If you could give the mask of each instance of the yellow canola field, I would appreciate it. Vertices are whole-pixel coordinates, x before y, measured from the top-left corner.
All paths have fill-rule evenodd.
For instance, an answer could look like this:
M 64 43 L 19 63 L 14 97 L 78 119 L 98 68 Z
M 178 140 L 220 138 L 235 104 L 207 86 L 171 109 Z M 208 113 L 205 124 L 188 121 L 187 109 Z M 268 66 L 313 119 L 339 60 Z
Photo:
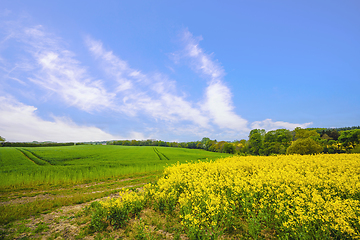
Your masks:
M 143 193 L 148 206 L 152 206 L 159 211 L 179 214 L 181 222 L 191 239 L 202 238 L 216 238 L 225 233 L 235 233 L 241 228 L 254 238 L 261 236 L 265 231 L 270 232 L 276 238 L 304 239 L 347 238 L 360 239 L 360 154 L 340 154 L 338 155 L 309 155 L 249 156 L 237 156 L 220 159 L 213 162 L 201 162 L 175 165 L 165 169 L 164 176 L 156 184 L 148 185 Z

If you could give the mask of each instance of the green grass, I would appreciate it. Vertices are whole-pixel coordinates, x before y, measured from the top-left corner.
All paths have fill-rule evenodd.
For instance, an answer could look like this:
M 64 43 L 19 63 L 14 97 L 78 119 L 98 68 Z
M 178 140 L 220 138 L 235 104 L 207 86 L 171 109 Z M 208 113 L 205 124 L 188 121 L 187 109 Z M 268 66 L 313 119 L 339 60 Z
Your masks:
M 218 158 L 227 154 L 209 152 L 202 150 L 195 150 L 180 148 L 133 146 L 121 146 L 84 145 L 80 146 L 22 148 L 0 147 L 0 203 L 0 226 L 17 220 L 39 215 L 39 214 L 53 211 L 63 206 L 68 206 L 87 202 L 119 192 L 119 188 L 140 187 L 147 183 L 157 181 L 164 167 L 177 163 Z M 40 227 L 35 231 L 41 231 L 46 228 Z
M 159 175 L 150 173 L 148 175 L 122 179 L 123 180 L 116 179 L 112 179 L 105 181 L 82 185 L 69 186 L 65 187 L 49 189 L 47 191 L 43 191 L 34 189 L 22 190 L 15 190 L 11 192 L 1 192 L 2 196 L 7 196 L 7 199 L 3 202 L 6 204 L 0 206 L 0 225 L 14 221 L 43 213 L 50 212 L 63 206 L 68 206 L 88 202 L 100 198 L 108 196 L 111 194 L 117 194 L 120 190 L 120 188 L 135 188 L 143 186 L 147 183 L 157 181 Z M 25 200 L 21 202 L 6 203 L 6 201 L 18 200 L 16 199 Z M 41 198 L 30 199 L 35 196 L 40 197 Z
M 0 181 L 0 191 L 9 188 L 13 188 L 37 186 L 44 184 L 76 184 L 86 182 L 97 181 L 120 176 L 138 173 L 155 172 L 163 170 L 166 166 L 178 162 L 195 161 L 199 159 L 214 159 L 228 155 L 223 153 L 215 153 L 202 150 L 180 148 L 136 146 L 117 146 L 111 145 L 107 146 L 97 145 L 84 145 L 80 146 L 47 147 L 27 148 L 14 148 L 4 147 L 0 148 Z

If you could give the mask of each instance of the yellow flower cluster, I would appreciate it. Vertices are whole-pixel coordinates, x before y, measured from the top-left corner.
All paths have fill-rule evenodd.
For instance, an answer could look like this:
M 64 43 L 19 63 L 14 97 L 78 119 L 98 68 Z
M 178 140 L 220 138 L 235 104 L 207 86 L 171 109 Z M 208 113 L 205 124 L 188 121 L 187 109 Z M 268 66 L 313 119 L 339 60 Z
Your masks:
M 146 198 L 150 199 L 158 209 L 171 211 L 178 209 L 183 226 L 194 236 L 207 235 L 219 236 L 224 231 L 238 228 L 239 219 L 248 220 L 249 228 L 258 222 L 255 234 L 260 234 L 261 229 L 270 226 L 279 236 L 283 234 L 291 238 L 318 238 L 333 237 L 337 238 L 348 237 L 360 240 L 360 154 L 323 155 L 288 155 L 261 157 L 263 156 L 230 157 L 217 160 L 213 162 L 203 162 L 174 165 L 165 169 L 164 176 L 154 185 L 148 185 L 145 191 Z
M 144 194 L 140 194 L 133 191 L 127 189 L 120 192 L 120 198 L 114 199 L 110 198 L 105 201 L 101 201 L 99 202 L 102 208 L 105 212 L 99 218 L 104 218 L 108 220 L 110 224 L 116 226 L 116 227 L 123 226 L 127 223 L 129 219 L 139 214 L 142 209 L 144 208 L 145 198 Z
M 133 191 L 129 191 L 128 189 L 123 189 L 125 190 L 120 191 L 119 196 L 120 194 L 120 198 L 115 199 L 109 198 L 108 199 L 104 201 L 100 201 L 100 203 L 105 209 L 118 208 L 122 208 L 125 206 L 130 205 L 134 205 L 134 203 L 141 202 L 145 201 L 144 200 L 144 195 L 139 194 Z

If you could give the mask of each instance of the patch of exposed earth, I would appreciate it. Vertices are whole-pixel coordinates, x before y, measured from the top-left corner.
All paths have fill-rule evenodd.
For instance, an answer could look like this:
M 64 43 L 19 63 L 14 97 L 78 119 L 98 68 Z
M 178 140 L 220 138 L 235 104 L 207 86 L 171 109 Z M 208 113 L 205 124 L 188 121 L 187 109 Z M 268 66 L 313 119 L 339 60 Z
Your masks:
M 8 233 L 6 234 L 0 235 L 0 239 L 76 239 L 85 239 L 89 240 L 98 239 L 97 233 L 92 234 L 84 233 L 84 231 L 88 226 L 90 222 L 90 218 L 84 215 L 84 211 L 85 207 L 96 201 L 103 201 L 109 198 L 121 198 L 120 194 L 111 194 L 110 196 L 101 198 L 85 203 L 69 206 L 62 207 L 50 213 L 42 214 L 36 217 L 31 217 L 25 220 L 14 221 L 9 227 L 1 226 L 0 231 Z M 132 238 L 124 237 L 125 229 L 119 229 L 115 230 L 109 227 L 108 239 L 134 239 Z M 162 239 L 174 239 L 174 234 L 158 229 L 153 226 L 149 226 L 149 230 L 153 232 Z M 188 239 L 186 236 L 182 235 L 179 239 Z M 123 188 L 134 187 L 130 185 Z M 141 191 L 142 187 L 137 189 Z M 134 222 L 134 219 L 129 222 Z
M 15 204 L 19 204 L 32 202 L 38 200 L 43 200 L 45 199 L 52 200 L 56 198 L 60 198 L 68 196 L 66 195 L 60 195 L 44 194 L 40 194 L 32 197 L 23 197 L 10 200 L 11 201 L 0 202 L 0 206 L 2 205 Z M 135 185 L 130 185 L 122 187 L 112 188 L 113 189 L 108 189 L 101 191 L 94 191 L 82 193 L 83 194 L 90 194 L 106 192 L 107 191 L 120 190 L 124 188 L 135 187 L 135 186 L 144 185 L 142 184 L 137 184 Z
M 98 233 L 89 233 L 89 226 L 91 219 L 90 214 L 85 214 L 85 210 L 92 202 L 105 200 L 109 198 L 117 198 L 121 197 L 118 192 L 107 196 L 84 203 L 68 206 L 64 206 L 49 213 L 46 213 L 28 218 L 29 219 L 18 220 L 6 225 L 0 227 L 0 240 L 3 239 L 99 239 Z M 51 194 L 51 191 L 43 191 L 42 195 L 40 191 L 34 192 L 25 192 L 27 195 L 36 194 L 36 195 L 20 197 L 18 192 L 13 194 L 16 198 L 4 202 L 0 202 L 0 206 L 23 204 L 39 200 L 53 200 L 51 199 L 66 197 L 72 195 L 57 195 Z M 107 232 L 102 234 L 107 234 L 106 236 L 102 235 L 103 239 L 134 239 L 131 237 L 125 237 L 124 229 L 112 229 L 110 226 Z M 128 188 L 139 187 L 138 190 L 141 190 L 144 183 L 139 183 L 120 187 L 108 188 L 102 190 L 94 189 L 90 189 L 86 192 L 80 194 L 87 194 L 107 192 Z M 150 230 L 160 237 L 159 239 L 173 239 L 175 235 L 149 225 Z M 81 189 L 88 188 L 92 186 L 105 184 L 110 182 L 97 182 L 99 183 L 81 184 L 69 187 L 69 191 L 76 194 L 75 188 Z M 136 178 L 130 178 L 118 180 L 115 182 L 122 182 L 144 178 L 149 176 L 143 176 Z M 55 192 L 60 189 L 54 189 Z M 179 239 L 187 239 L 182 237 Z M 134 219 L 130 222 L 134 222 Z
M 52 212 L 35 217 L 31 217 L 25 220 L 21 220 L 13 222 L 10 227 L 0 226 L 0 231 L 11 233 L 6 236 L 0 236 L 0 239 L 26 239 L 30 238 L 39 239 L 94 239 L 95 236 L 79 236 L 81 229 L 88 225 L 88 220 L 82 218 L 81 213 L 85 207 L 90 205 L 92 202 L 105 200 L 109 198 L 119 198 L 120 194 L 112 194 L 107 197 L 100 198 L 86 203 L 68 206 L 64 206 Z M 128 188 L 133 187 L 136 185 L 128 185 L 121 188 Z M 8 238 L 10 234 L 13 237 Z
M 33 191 L 25 193 L 28 195 L 30 194 L 32 195 L 37 194 L 34 196 L 29 196 L 31 197 L 23 196 L 18 196 L 20 192 L 16 193 L 10 194 L 9 193 L 8 198 L 12 198 L 11 200 L 5 201 L 0 202 L 0 206 L 4 205 L 15 204 L 19 204 L 32 202 L 38 200 L 40 200 L 49 199 L 49 200 L 57 198 L 66 197 L 66 195 L 56 195 L 49 193 L 48 194 L 49 190 L 47 190 L 42 191 Z M 106 184 L 114 182 L 118 182 L 116 183 L 122 182 L 141 179 L 146 177 L 148 176 L 141 176 L 143 177 L 133 178 L 129 178 L 107 182 L 100 182 L 85 184 L 81 184 L 72 186 L 70 189 L 80 189 L 92 187 L 98 185 Z M 119 190 L 125 187 L 118 187 L 116 188 L 112 188 L 110 189 L 106 188 L 106 190 L 100 191 L 94 191 L 82 193 L 83 194 L 101 193 L 102 192 L 114 190 Z M 56 192 L 57 191 L 68 190 L 64 188 L 63 188 L 56 189 Z M 129 186 L 125 186 L 126 188 L 136 186 L 141 184 L 136 184 L 138 185 Z M 46 194 L 41 194 L 44 193 Z

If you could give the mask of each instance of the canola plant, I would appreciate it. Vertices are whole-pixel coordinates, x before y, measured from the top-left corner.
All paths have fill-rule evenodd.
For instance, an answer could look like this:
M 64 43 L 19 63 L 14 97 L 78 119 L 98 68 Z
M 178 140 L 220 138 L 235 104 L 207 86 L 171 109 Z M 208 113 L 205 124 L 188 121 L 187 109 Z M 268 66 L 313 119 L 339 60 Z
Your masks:
M 148 184 L 141 193 L 128 192 L 123 195 L 123 199 L 105 201 L 101 203 L 108 214 L 113 213 L 138 213 L 142 208 L 151 207 L 159 211 L 171 214 L 177 214 L 180 218 L 185 232 L 190 239 L 215 239 L 221 236 L 235 234 L 241 230 L 254 238 L 264 238 L 266 234 L 275 238 L 288 239 L 360 239 L 360 154 L 341 154 L 329 155 L 321 154 L 302 156 L 298 155 L 260 156 L 237 156 L 219 159 L 215 161 L 178 164 L 166 168 L 163 177 L 155 184 Z M 112 219 L 116 219 L 116 215 L 112 214 Z

